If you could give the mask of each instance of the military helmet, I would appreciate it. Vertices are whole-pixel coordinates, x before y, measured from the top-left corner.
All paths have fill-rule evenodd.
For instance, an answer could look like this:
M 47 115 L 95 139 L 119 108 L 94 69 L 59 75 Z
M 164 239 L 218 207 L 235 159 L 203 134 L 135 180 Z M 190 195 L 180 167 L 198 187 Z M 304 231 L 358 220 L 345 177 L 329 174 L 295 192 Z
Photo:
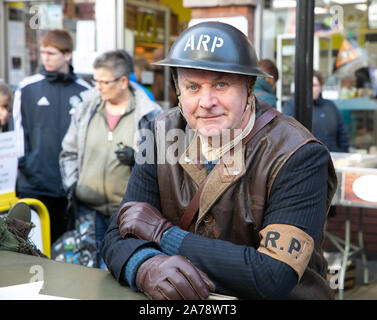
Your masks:
M 273 77 L 258 68 L 258 59 L 254 47 L 248 38 L 238 29 L 226 23 L 214 22 L 202 22 L 187 29 L 177 38 L 169 52 L 168 57 L 152 64 L 163 66 L 189 68 L 239 74 L 266 77 Z

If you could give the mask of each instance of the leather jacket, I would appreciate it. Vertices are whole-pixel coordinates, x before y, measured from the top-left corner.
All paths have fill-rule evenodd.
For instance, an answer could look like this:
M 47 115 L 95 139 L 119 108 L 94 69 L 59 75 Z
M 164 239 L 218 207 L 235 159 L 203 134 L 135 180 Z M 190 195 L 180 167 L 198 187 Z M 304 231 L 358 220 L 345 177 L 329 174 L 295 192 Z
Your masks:
M 251 246 L 257 249 L 260 245 L 263 226 L 264 213 L 268 205 L 271 188 L 279 171 L 294 152 L 307 143 L 313 141 L 320 143 L 312 134 L 292 117 L 281 114 L 260 131 L 241 149 L 234 152 L 241 152 L 242 157 L 234 157 L 235 161 L 229 164 L 224 164 L 222 168 L 208 180 L 200 199 L 199 213 L 188 230 L 206 237 L 220 239 L 242 245 Z M 204 166 L 196 160 L 200 153 L 198 144 L 191 140 L 189 147 L 181 146 L 185 151 L 177 164 L 159 164 L 157 170 L 162 212 L 174 225 L 178 225 L 181 217 L 200 184 L 208 174 Z M 323 256 L 322 250 L 323 230 L 314 245 L 314 249 L 307 266 L 299 282 L 286 299 L 303 299 L 308 298 L 329 299 L 333 298 L 333 293 L 326 280 L 327 263 Z M 187 131 L 186 123 L 180 113 L 178 108 L 174 108 L 156 118 L 155 131 L 155 137 L 165 136 L 157 132 L 161 130 L 179 129 Z M 328 171 L 327 207 L 328 212 L 337 184 L 336 175 L 330 156 Z M 167 149 L 178 142 L 157 139 L 157 152 L 163 148 Z M 256 118 L 267 110 L 269 106 L 264 102 L 257 100 Z

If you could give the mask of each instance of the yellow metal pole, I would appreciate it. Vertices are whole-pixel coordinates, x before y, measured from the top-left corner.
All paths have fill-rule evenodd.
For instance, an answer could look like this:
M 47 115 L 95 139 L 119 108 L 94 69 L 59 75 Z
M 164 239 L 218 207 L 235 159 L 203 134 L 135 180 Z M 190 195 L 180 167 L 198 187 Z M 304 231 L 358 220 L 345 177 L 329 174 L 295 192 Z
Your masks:
M 24 199 L 19 199 L 18 202 L 23 202 L 29 205 L 34 207 L 39 215 L 41 222 L 42 235 L 43 253 L 50 258 L 51 258 L 51 245 L 50 224 L 50 220 L 49 213 L 45 205 L 40 201 L 36 199 L 30 198 L 22 198 Z

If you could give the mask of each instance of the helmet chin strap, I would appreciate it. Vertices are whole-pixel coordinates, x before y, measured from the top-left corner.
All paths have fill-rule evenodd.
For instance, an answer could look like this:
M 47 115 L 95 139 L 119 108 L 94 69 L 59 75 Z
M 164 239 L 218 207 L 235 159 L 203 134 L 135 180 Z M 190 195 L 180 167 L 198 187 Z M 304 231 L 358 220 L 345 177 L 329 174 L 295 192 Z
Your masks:
M 235 125 L 233 129 L 239 129 L 242 123 L 243 122 L 247 112 L 247 110 L 251 108 L 251 112 L 255 112 L 255 102 L 254 91 L 255 77 L 250 80 L 248 88 L 248 95 L 247 100 L 243 113 L 239 122 Z
M 241 126 L 246 116 L 248 109 L 252 110 L 250 112 L 248 121 L 250 121 L 250 117 L 252 117 L 255 112 L 255 104 L 254 87 L 256 79 L 256 77 L 251 77 L 248 81 L 248 94 L 246 104 L 244 108 L 244 110 L 240 120 L 237 123 L 231 130 L 234 130 L 241 129 L 242 131 L 246 128 L 241 128 Z M 248 125 L 245 126 L 248 127 Z M 248 128 L 248 129 L 252 130 L 249 128 Z

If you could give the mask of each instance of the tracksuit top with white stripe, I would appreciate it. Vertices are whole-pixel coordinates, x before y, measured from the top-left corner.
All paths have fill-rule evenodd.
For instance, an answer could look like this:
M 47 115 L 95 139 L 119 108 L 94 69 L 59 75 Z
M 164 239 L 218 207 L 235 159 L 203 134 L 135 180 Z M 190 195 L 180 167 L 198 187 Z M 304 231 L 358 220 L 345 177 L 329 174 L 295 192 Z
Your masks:
M 40 73 L 25 78 L 21 83 L 15 94 L 13 109 L 13 122 L 17 137 L 18 168 L 17 185 L 17 194 L 31 194 L 55 197 L 64 197 L 65 193 L 62 184 L 59 166 L 59 155 L 62 149 L 61 144 L 71 121 L 71 115 L 82 100 L 79 93 L 90 88 L 89 84 L 75 75 L 71 66 L 70 72 L 66 74 L 54 72 L 47 72 L 43 67 Z

